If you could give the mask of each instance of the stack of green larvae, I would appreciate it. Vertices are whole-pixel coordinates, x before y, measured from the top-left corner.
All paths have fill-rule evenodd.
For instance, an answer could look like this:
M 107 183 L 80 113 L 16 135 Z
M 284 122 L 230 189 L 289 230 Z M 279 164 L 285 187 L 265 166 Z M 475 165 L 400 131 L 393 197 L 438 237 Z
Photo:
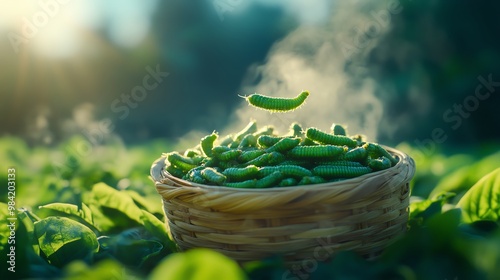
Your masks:
M 347 136 L 345 127 L 337 124 L 333 124 L 330 132 L 325 132 L 313 127 L 304 130 L 298 123 L 291 124 L 289 134 L 278 136 L 272 126 L 266 126 L 259 129 L 255 121 L 251 121 L 246 127 L 236 134 L 231 134 L 219 139 L 219 135 L 215 132 L 202 138 L 199 144 L 195 147 L 187 150 L 182 154 L 178 152 L 172 152 L 164 154 L 166 164 L 165 171 L 174 176 L 194 183 L 239 188 L 264 188 L 296 186 L 323 183 L 347 179 L 393 167 L 399 160 L 394 157 L 378 144 L 367 142 L 363 135 Z

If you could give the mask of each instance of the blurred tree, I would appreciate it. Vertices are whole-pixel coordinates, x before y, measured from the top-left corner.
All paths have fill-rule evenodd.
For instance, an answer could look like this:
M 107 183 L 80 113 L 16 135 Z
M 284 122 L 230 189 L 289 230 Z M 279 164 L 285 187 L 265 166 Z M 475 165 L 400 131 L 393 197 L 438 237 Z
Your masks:
M 368 64 L 371 74 L 380 84 L 377 95 L 386 102 L 384 119 L 380 129 L 380 141 L 398 142 L 410 139 L 421 141 L 432 136 L 433 129 L 440 128 L 444 131 L 447 143 L 461 144 L 500 139 L 500 124 L 498 120 L 498 107 L 500 99 L 500 37 L 493 34 L 500 34 L 500 26 L 496 17 L 500 11 L 500 1 L 483 1 L 479 3 L 467 1 L 401 1 L 403 8 L 402 12 L 393 18 L 389 30 L 370 53 Z M 391 126 L 396 128 L 391 131 L 386 128 Z M 479 93 L 475 91 L 480 87 Z

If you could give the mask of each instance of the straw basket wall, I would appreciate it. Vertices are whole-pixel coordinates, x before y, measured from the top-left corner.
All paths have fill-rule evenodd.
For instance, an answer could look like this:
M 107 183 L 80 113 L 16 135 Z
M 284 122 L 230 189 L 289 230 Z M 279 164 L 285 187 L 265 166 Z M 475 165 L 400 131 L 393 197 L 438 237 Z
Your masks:
M 283 255 L 287 261 L 293 262 L 311 258 L 327 258 L 334 257 L 335 253 L 341 250 L 353 250 L 368 259 L 376 258 L 387 245 L 406 230 L 408 217 L 409 195 L 408 183 L 414 175 L 415 164 L 409 156 L 397 150 L 385 147 L 392 154 L 400 159 L 394 167 L 355 178 L 331 183 L 291 187 L 262 189 L 237 189 L 226 187 L 200 185 L 176 178 L 164 171 L 164 157 L 152 163 L 151 174 L 158 192 L 162 197 L 168 227 L 175 241 L 182 250 L 198 247 L 212 248 L 240 262 L 260 259 L 276 254 Z

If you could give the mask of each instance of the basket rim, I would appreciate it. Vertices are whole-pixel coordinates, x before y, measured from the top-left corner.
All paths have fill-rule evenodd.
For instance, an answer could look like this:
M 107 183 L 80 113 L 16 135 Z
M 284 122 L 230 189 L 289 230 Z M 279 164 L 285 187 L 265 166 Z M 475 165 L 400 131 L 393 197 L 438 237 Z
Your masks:
M 398 169 L 405 165 L 411 166 L 409 180 L 413 177 L 415 170 L 415 164 L 413 159 L 405 153 L 393 148 L 384 145 L 380 145 L 392 154 L 397 156 L 400 159 L 396 165 L 384 170 L 376 171 L 356 177 L 342 180 L 335 182 L 328 182 L 316 184 L 266 188 L 236 188 L 221 186 L 199 184 L 175 177 L 164 170 L 166 157 L 163 156 L 154 161 L 150 170 L 150 176 L 157 186 L 158 184 L 162 185 L 165 184 L 165 181 L 172 181 L 179 188 L 183 187 L 188 188 L 211 190 L 238 192 L 247 192 L 251 193 L 256 192 L 284 192 L 292 190 L 305 190 L 310 191 L 314 189 L 332 188 L 337 186 L 340 187 L 349 182 L 356 181 L 361 181 L 376 176 L 381 176 L 386 173 L 391 173 L 396 169 Z

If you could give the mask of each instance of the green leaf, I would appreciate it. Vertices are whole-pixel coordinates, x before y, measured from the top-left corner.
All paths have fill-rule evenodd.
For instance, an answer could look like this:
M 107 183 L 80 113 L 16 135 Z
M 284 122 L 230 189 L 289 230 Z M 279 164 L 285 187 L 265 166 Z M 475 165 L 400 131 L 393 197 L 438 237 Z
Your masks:
M 184 253 L 176 253 L 169 256 L 157 266 L 149 276 L 149 279 L 154 280 L 161 280 L 165 279 L 176 280 L 184 280 L 195 279 L 199 280 L 208 279 L 229 280 L 246 279 L 245 275 L 236 262 L 217 252 L 207 249 L 193 249 Z
M 15 274 L 8 271 L 6 266 L 4 271 L 1 272 L 2 279 L 30 279 L 34 278 L 45 279 L 52 279 L 57 277 L 59 269 L 54 266 L 49 264 L 44 258 L 40 256 L 39 249 L 33 251 L 35 242 L 38 249 L 38 243 L 34 236 L 33 230 L 34 228 L 32 217 L 28 214 L 28 210 L 20 209 L 18 215 L 18 219 L 17 228 L 15 234 L 15 242 L 10 245 L 15 247 L 15 265 L 11 262 L 8 266 L 14 265 Z M 0 259 L 2 263 L 7 264 L 7 260 L 11 261 L 11 257 L 6 254 L 11 253 L 10 250 L 6 252 L 2 252 Z M 7 275 L 2 273 L 5 272 L 11 275 Z
M 413 196 L 410 206 L 410 213 L 409 217 L 410 225 L 419 225 L 431 217 L 442 212 L 443 212 L 443 207 L 448 199 L 455 195 L 452 193 L 442 193 L 437 195 L 431 199 L 422 200 L 418 200 Z
M 166 251 L 162 252 L 164 247 L 161 243 L 155 240 L 155 239 L 149 232 L 142 228 L 132 228 L 121 233 L 115 236 L 103 238 L 99 238 L 99 241 L 103 250 L 127 266 L 140 268 L 151 263 L 152 259 L 155 264 L 160 259 L 166 256 L 167 252 Z
M 86 222 L 91 225 L 93 224 L 92 212 L 91 210 L 86 204 L 82 203 L 82 207 L 80 209 L 77 205 L 65 203 L 52 203 L 50 204 L 44 205 L 39 207 L 39 208 L 44 209 L 48 209 L 64 213 L 71 215 L 73 215 L 82 219 Z
M 474 185 L 461 199 L 457 205 L 457 207 L 461 208 L 463 212 L 463 220 L 468 223 L 483 220 L 500 221 L 500 167 L 485 176 Z
M 88 206 L 92 213 L 93 221 L 93 225 L 102 235 L 102 233 L 106 233 L 108 232 L 116 226 L 116 222 L 112 219 L 114 217 L 110 217 L 106 216 L 100 208 L 99 205 L 96 205 L 93 203 L 89 204 L 88 205 Z
M 438 193 L 446 191 L 451 192 L 459 192 L 465 190 L 471 186 L 467 184 L 470 175 L 468 171 L 470 170 L 470 166 L 466 165 L 452 172 L 445 176 L 443 176 L 436 186 L 429 195 L 429 197 L 433 197 Z
M 84 259 L 93 253 L 98 251 L 99 245 L 97 238 L 94 232 L 84 225 L 65 217 L 49 217 L 34 223 L 34 232 L 39 244 L 40 248 L 51 263 L 56 266 L 62 266 L 76 259 Z
M 453 192 L 459 194 L 459 195 L 470 189 L 473 184 L 478 181 L 484 176 L 495 169 L 498 165 L 498 158 L 500 158 L 500 152 L 498 152 L 475 162 L 471 159 L 465 162 L 455 158 L 456 157 L 451 157 L 445 162 L 449 165 L 451 161 L 455 163 L 461 161 L 461 167 L 443 177 L 432 191 L 428 197 L 432 197 L 442 192 Z
M 128 193 L 117 190 L 103 183 L 99 183 L 94 185 L 92 190 L 93 200 L 101 209 L 110 209 L 115 210 L 115 215 L 121 213 L 133 221 L 137 222 L 137 224 L 144 226 L 148 231 L 162 241 L 162 243 L 172 250 L 175 250 L 175 245 L 167 233 L 165 224 L 149 212 L 138 207 Z M 119 217 L 111 217 L 115 222 Z M 130 227 L 130 223 L 126 225 Z
M 109 186 L 104 183 L 99 183 L 94 185 L 91 192 L 92 198 L 99 206 L 113 209 L 118 211 L 124 214 L 129 218 L 137 223 L 142 224 L 141 218 L 143 214 L 140 208 L 136 205 L 131 197 L 125 193 L 117 190 Z
M 26 234 L 28 237 L 29 243 L 33 246 L 33 250 L 38 256 L 40 253 L 40 247 L 35 237 L 34 230 L 34 223 L 40 220 L 39 218 L 34 215 L 34 214 L 27 210 L 24 209 L 18 213 L 18 217 L 19 221 L 23 224 L 26 230 Z
M 172 251 L 176 250 L 176 245 L 171 239 L 166 229 L 166 225 L 155 216 L 152 214 L 142 209 L 143 215 L 141 219 L 144 226 L 149 232 L 160 240 L 162 240 L 165 245 Z
M 157 202 L 162 200 L 159 199 L 159 198 L 157 193 L 154 193 L 154 196 L 150 195 L 151 196 L 143 196 L 137 192 L 132 190 L 123 190 L 123 192 L 124 192 L 132 198 L 135 203 L 135 204 L 139 206 L 139 208 L 143 209 L 151 213 L 157 213 L 163 215 L 163 211 L 162 204 Z

